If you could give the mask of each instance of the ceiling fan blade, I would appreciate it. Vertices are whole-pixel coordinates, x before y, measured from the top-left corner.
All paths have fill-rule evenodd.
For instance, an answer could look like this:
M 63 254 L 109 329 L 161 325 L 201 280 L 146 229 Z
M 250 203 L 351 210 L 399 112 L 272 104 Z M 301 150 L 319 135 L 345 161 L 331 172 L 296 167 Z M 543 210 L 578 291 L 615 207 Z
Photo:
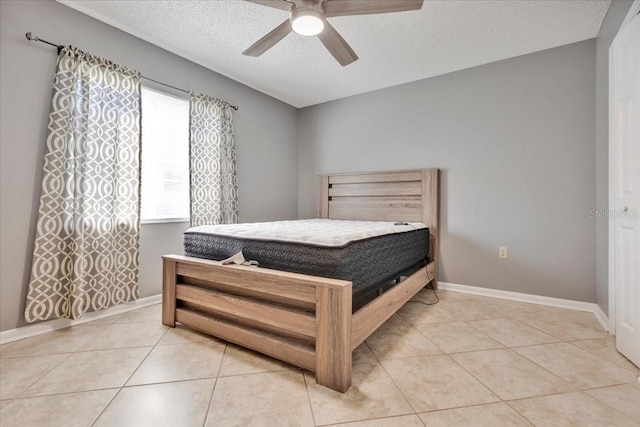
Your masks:
M 282 10 L 289 11 L 292 5 L 289 1 L 283 0 L 245 0 L 245 1 L 269 7 L 276 8 Z
M 288 19 L 263 37 L 243 52 L 243 55 L 257 57 L 261 55 L 280 41 L 292 31 L 290 20 Z
M 323 4 L 325 11 L 326 17 L 332 17 L 353 15 L 376 14 L 398 12 L 414 10 L 418 10 L 422 8 L 423 0 L 325 0 Z
M 325 21 L 325 26 L 322 32 L 318 34 L 318 36 L 324 45 L 339 63 L 343 66 L 349 65 L 350 64 L 359 58 L 348 44 L 340 35 L 335 28 Z

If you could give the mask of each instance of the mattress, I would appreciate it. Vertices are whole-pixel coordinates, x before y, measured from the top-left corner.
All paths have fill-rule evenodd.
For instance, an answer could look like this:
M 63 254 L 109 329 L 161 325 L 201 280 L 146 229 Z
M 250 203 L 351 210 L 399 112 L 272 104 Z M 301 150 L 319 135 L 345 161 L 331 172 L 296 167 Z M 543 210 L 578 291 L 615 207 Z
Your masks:
M 190 227 L 184 234 L 184 248 L 186 256 L 216 260 L 223 260 L 239 252 L 248 260 L 255 260 L 262 267 L 324 277 L 348 280 L 353 283 L 354 310 L 359 304 L 361 297 L 405 272 L 428 261 L 429 231 L 423 223 L 405 223 L 317 219 L 305 220 Z

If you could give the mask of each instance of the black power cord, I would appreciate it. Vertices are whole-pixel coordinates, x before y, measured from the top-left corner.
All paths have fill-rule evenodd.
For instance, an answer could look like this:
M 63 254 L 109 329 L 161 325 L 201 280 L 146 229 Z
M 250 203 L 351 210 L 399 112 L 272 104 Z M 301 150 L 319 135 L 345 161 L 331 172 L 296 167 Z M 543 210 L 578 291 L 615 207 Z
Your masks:
M 439 303 L 439 299 L 438 297 L 435 289 L 431 283 L 431 279 L 429 275 L 428 269 L 426 267 L 426 272 L 428 280 L 428 286 L 430 286 L 433 292 L 435 298 L 435 302 L 427 302 L 420 299 L 415 299 L 415 297 L 408 301 L 408 303 L 412 302 L 416 303 L 420 303 L 427 306 L 432 305 Z M 425 259 L 425 268 L 428 264 L 426 258 Z

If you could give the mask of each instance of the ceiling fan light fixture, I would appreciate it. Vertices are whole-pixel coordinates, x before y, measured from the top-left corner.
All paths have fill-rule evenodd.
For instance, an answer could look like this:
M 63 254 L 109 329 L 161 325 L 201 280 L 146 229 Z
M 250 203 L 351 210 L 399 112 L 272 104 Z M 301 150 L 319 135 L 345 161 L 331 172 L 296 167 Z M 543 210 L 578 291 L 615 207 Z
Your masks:
M 315 36 L 322 32 L 324 28 L 324 20 L 322 14 L 316 10 L 308 9 L 302 10 L 295 10 L 292 12 L 291 25 L 294 32 L 303 36 Z
M 291 32 L 304 36 L 317 36 L 325 47 L 341 66 L 346 66 L 358 60 L 358 56 L 335 28 L 325 18 L 329 18 L 342 16 L 379 14 L 417 10 L 422 8 L 424 0 L 244 0 L 254 3 L 290 12 L 289 18 L 244 51 L 242 55 L 257 57 L 261 55 L 278 43 Z

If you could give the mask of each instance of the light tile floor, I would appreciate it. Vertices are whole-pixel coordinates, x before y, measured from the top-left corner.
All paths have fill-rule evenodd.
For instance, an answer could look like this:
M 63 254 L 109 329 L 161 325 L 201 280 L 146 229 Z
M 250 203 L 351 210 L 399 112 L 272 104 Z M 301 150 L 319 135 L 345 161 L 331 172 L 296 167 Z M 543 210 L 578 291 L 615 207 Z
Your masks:
M 315 384 L 314 374 L 179 326 L 173 330 L 160 324 L 160 305 L 142 309 L 0 346 L 0 426 L 199 426 L 303 426 L 338 425 L 347 427 L 492 426 L 640 426 L 640 385 L 637 381 L 638 369 L 615 350 L 614 339 L 603 331 L 593 314 L 439 290 L 440 303 L 431 306 L 410 302 L 354 352 L 353 387 L 344 395 Z M 424 289 L 417 297 L 430 302 L 434 294 Z

